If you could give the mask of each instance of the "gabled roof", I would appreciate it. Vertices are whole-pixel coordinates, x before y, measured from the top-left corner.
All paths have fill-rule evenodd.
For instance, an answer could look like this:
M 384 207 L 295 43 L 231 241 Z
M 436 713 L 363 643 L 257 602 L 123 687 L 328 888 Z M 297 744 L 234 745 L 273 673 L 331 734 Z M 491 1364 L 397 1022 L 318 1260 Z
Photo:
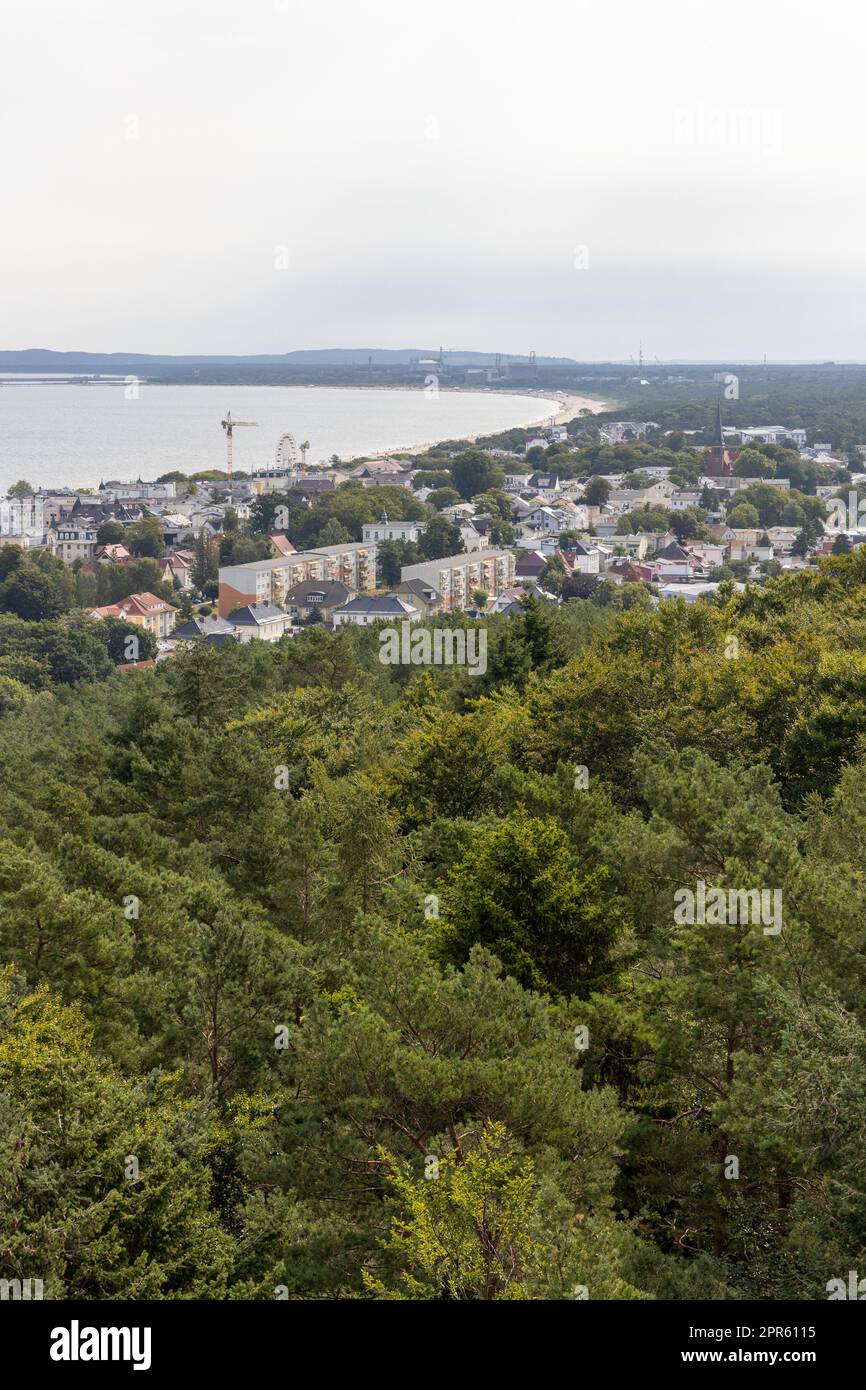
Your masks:
M 123 545 L 118 543 L 97 546 L 94 552 L 94 558 L 103 558 L 120 562 L 125 562 L 132 559 L 131 552 Z
M 246 605 L 236 610 L 229 615 L 229 622 L 236 626 L 257 626 L 278 618 L 288 619 L 288 615 L 281 609 L 270 603 L 263 603 L 252 605 Z
M 404 580 L 397 585 L 397 593 L 410 593 L 428 603 L 436 605 L 441 604 L 441 594 L 434 586 L 419 578 Z
M 135 611 L 143 614 L 157 612 L 176 612 L 176 607 L 148 591 L 143 591 L 129 596 L 119 602 L 129 611 Z
M 676 542 L 672 542 L 656 554 L 655 558 L 680 562 L 688 562 L 691 558 L 687 552 Z
M 339 607 L 336 612 L 343 614 L 352 613 L 369 613 L 384 617 L 391 616 L 404 616 L 416 611 L 412 606 L 392 593 L 388 595 L 358 596 Z
M 624 560 L 613 563 L 609 567 L 609 573 L 613 573 L 620 577 L 626 582 L 639 582 L 643 579 L 643 575 L 640 569 L 630 560 Z
M 273 531 L 268 533 L 268 539 L 280 555 L 287 556 L 296 552 L 296 548 L 283 533 Z
M 309 594 L 323 595 L 323 601 L 325 605 L 330 606 L 348 601 L 350 590 L 342 582 L 325 580 L 312 579 L 298 582 L 289 589 L 284 596 L 284 603 L 304 604 L 309 602 Z
M 530 551 L 516 559 L 515 574 L 538 574 L 547 562 L 548 556 L 538 551 Z
M 176 607 L 146 590 L 141 593 L 130 595 L 114 604 L 87 609 L 91 616 L 124 618 L 130 614 L 151 617 L 159 613 L 175 613 Z
M 217 635 L 233 635 L 233 627 L 231 623 L 217 615 L 203 616 L 196 616 L 190 619 L 180 627 L 176 627 L 171 634 L 173 638 L 192 639 Z

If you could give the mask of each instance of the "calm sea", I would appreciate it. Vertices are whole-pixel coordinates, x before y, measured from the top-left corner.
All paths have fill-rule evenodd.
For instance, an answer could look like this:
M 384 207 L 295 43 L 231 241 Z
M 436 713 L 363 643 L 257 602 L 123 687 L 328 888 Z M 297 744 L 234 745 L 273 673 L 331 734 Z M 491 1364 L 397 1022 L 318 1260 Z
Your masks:
M 539 397 L 482 392 L 369 389 L 303 387 L 141 386 L 130 388 L 123 384 L 53 385 L 0 383 L 0 494 L 21 477 L 36 485 L 94 487 L 102 480 L 152 479 L 173 469 L 186 472 L 225 467 L 226 443 L 220 421 L 230 409 L 233 419 L 255 421 L 259 427 L 238 429 L 234 437 L 234 468 L 246 471 L 271 465 L 280 435 L 289 431 L 298 443 L 309 440 L 308 465 L 338 455 L 341 459 L 450 438 L 460 438 L 537 422 L 557 411 L 557 402 Z

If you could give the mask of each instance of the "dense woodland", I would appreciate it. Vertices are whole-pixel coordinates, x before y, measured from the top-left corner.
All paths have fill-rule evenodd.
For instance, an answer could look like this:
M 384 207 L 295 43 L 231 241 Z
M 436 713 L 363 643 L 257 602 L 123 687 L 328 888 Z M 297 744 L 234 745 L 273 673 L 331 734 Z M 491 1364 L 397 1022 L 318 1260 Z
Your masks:
M 293 640 L 192 650 L 132 675 L 55 670 L 21 687 L 0 718 L 0 1270 L 5 1278 L 42 1278 L 47 1298 L 372 1299 L 591 1299 L 824 1298 L 826 1282 L 864 1263 L 866 1082 L 866 562 L 863 551 L 737 594 L 725 584 L 716 603 L 528 605 L 516 619 L 489 619 L 488 672 L 381 665 L 377 631 L 311 629 Z M 674 925 L 674 892 L 693 883 L 782 888 L 785 930 Z

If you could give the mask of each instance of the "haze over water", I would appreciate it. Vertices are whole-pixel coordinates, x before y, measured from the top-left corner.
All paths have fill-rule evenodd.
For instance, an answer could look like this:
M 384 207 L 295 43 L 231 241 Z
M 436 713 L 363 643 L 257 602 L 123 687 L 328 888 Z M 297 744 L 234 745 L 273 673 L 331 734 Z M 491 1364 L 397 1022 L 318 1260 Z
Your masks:
M 407 389 L 185 385 L 171 386 L 140 384 L 138 399 L 128 399 L 124 383 L 83 385 L 25 385 L 18 382 L 0 384 L 0 493 L 21 477 L 40 486 L 96 487 L 101 480 L 153 479 L 166 472 L 226 468 L 226 442 L 220 422 L 229 409 L 234 419 L 258 421 L 258 427 L 235 431 L 234 467 L 243 472 L 272 465 L 279 436 L 290 431 L 298 444 L 309 439 L 308 465 L 338 455 L 341 459 L 439 440 L 488 433 L 538 421 L 556 412 L 557 403 L 546 398 L 485 392 Z

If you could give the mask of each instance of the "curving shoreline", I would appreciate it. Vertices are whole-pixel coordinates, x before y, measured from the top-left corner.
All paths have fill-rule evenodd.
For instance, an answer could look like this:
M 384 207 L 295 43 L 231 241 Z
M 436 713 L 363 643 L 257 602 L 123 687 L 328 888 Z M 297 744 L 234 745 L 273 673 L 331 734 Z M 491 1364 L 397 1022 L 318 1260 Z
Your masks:
M 533 398 L 554 408 L 520 423 L 503 427 L 502 432 L 512 428 L 527 429 L 546 426 L 552 422 L 557 424 L 566 423 L 577 416 L 583 408 L 594 414 L 601 413 L 612 407 L 613 402 L 570 393 L 554 391 Z M 423 451 L 444 440 L 448 435 L 378 450 L 376 456 L 384 458 Z M 500 432 L 493 428 L 462 436 L 473 444 L 477 439 Z M 463 390 L 459 388 L 440 388 L 445 392 L 463 395 L 483 393 Z M 502 392 L 501 395 L 530 396 L 532 392 Z M 350 462 L 359 461 L 371 455 L 354 455 Z M 489 396 L 501 393 L 484 392 Z M 388 389 L 415 389 L 408 387 Z

